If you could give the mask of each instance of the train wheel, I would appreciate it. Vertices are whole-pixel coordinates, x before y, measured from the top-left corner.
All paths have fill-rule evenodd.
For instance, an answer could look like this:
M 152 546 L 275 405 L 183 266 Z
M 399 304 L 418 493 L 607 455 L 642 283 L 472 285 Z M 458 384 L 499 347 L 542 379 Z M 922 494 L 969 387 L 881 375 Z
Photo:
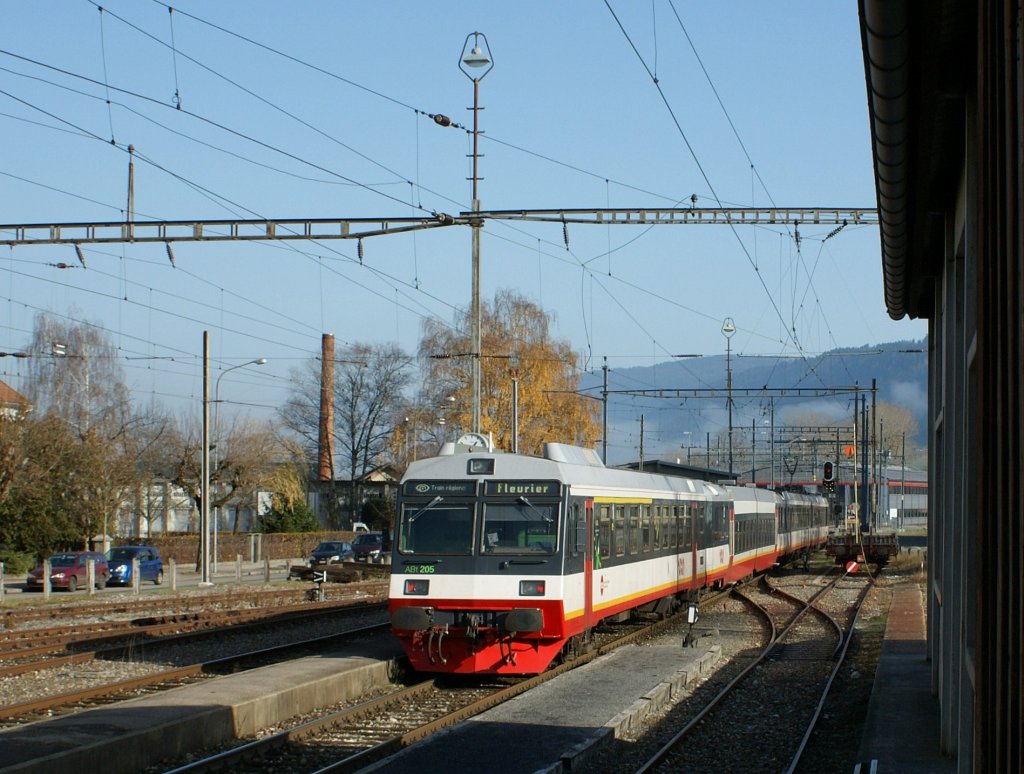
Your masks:
M 590 642 L 589 631 L 583 634 L 570 637 L 563 647 L 561 654 L 561 661 L 564 663 L 570 662 L 579 658 L 585 654 L 589 649 Z

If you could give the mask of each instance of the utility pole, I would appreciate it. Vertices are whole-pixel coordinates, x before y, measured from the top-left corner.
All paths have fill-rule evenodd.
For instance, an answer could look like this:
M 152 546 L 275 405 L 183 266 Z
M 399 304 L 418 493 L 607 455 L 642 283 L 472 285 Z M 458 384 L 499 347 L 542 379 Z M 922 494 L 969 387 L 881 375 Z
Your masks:
M 603 408 L 602 431 L 602 461 L 607 465 L 608 425 L 608 373 L 607 356 L 605 356 L 602 368 L 603 372 L 603 383 L 602 398 Z
M 900 504 L 899 516 L 896 523 L 901 530 L 903 528 L 905 519 L 905 497 L 906 481 L 905 448 L 905 430 L 902 435 L 901 446 L 901 481 Z
M 202 471 L 200 516 L 201 522 L 201 585 L 207 586 L 212 584 L 210 577 L 210 532 L 209 511 L 210 465 L 209 444 L 210 440 L 209 431 L 209 334 L 204 329 L 203 336 L 203 388 L 202 411 L 202 438 L 201 467 Z
M 862 430 L 861 473 L 862 509 L 861 523 L 862 531 L 868 531 L 872 522 L 871 514 L 868 473 L 869 441 L 868 426 L 868 419 L 866 403 L 867 395 L 861 395 L 861 424 Z
M 871 439 L 876 461 L 878 457 L 879 451 L 877 428 L 877 392 L 876 381 L 873 377 L 871 388 L 872 403 L 871 416 Z M 872 499 L 872 522 L 877 530 L 878 526 L 879 487 L 880 479 L 876 476 L 874 476 L 874 489 L 875 493 Z M 871 466 L 872 472 L 877 471 L 877 464 Z
M 640 432 L 639 455 L 639 471 L 643 471 L 644 467 L 644 415 L 640 414 Z

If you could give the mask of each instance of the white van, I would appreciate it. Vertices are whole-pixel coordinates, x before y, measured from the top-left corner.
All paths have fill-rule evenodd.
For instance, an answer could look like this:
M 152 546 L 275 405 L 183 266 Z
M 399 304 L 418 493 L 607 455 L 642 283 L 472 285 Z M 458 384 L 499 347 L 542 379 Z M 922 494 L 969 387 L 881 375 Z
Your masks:
M 361 522 L 354 522 L 352 528 L 353 532 L 361 533 L 369 532 L 369 528 L 365 523 Z

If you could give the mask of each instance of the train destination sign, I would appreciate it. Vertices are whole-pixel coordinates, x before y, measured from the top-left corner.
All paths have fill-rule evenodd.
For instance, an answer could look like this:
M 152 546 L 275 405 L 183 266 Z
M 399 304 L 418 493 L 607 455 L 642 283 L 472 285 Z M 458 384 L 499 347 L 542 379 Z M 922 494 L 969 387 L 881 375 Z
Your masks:
M 456 480 L 415 480 L 405 482 L 403 489 L 403 495 L 424 496 L 473 496 L 476 492 L 476 481 Z
M 552 480 L 500 480 L 485 482 L 485 496 L 506 496 L 513 497 L 517 496 L 538 497 L 557 497 L 560 493 L 560 482 Z

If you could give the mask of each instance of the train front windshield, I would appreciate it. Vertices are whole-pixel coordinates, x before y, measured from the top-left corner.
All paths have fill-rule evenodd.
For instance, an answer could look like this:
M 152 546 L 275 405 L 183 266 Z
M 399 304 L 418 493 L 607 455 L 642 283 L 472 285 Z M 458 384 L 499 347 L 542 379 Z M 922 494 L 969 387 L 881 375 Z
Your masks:
M 558 503 L 532 502 L 527 496 L 509 500 L 478 502 L 438 496 L 428 502 L 403 502 L 398 527 L 398 551 L 403 554 L 470 555 L 474 553 L 474 535 L 479 535 L 477 543 L 479 554 L 554 554 L 558 543 Z M 476 531 L 476 507 L 482 512 L 480 531 Z
M 405 503 L 402 510 L 399 527 L 399 552 L 411 554 L 457 554 L 467 555 L 472 553 L 474 516 L 472 503 L 445 502 L 439 497 L 426 504 Z
M 488 503 L 484 509 L 482 552 L 487 553 L 501 554 L 520 553 L 554 553 L 557 543 L 557 505 L 536 505 L 524 497 L 513 503 Z

